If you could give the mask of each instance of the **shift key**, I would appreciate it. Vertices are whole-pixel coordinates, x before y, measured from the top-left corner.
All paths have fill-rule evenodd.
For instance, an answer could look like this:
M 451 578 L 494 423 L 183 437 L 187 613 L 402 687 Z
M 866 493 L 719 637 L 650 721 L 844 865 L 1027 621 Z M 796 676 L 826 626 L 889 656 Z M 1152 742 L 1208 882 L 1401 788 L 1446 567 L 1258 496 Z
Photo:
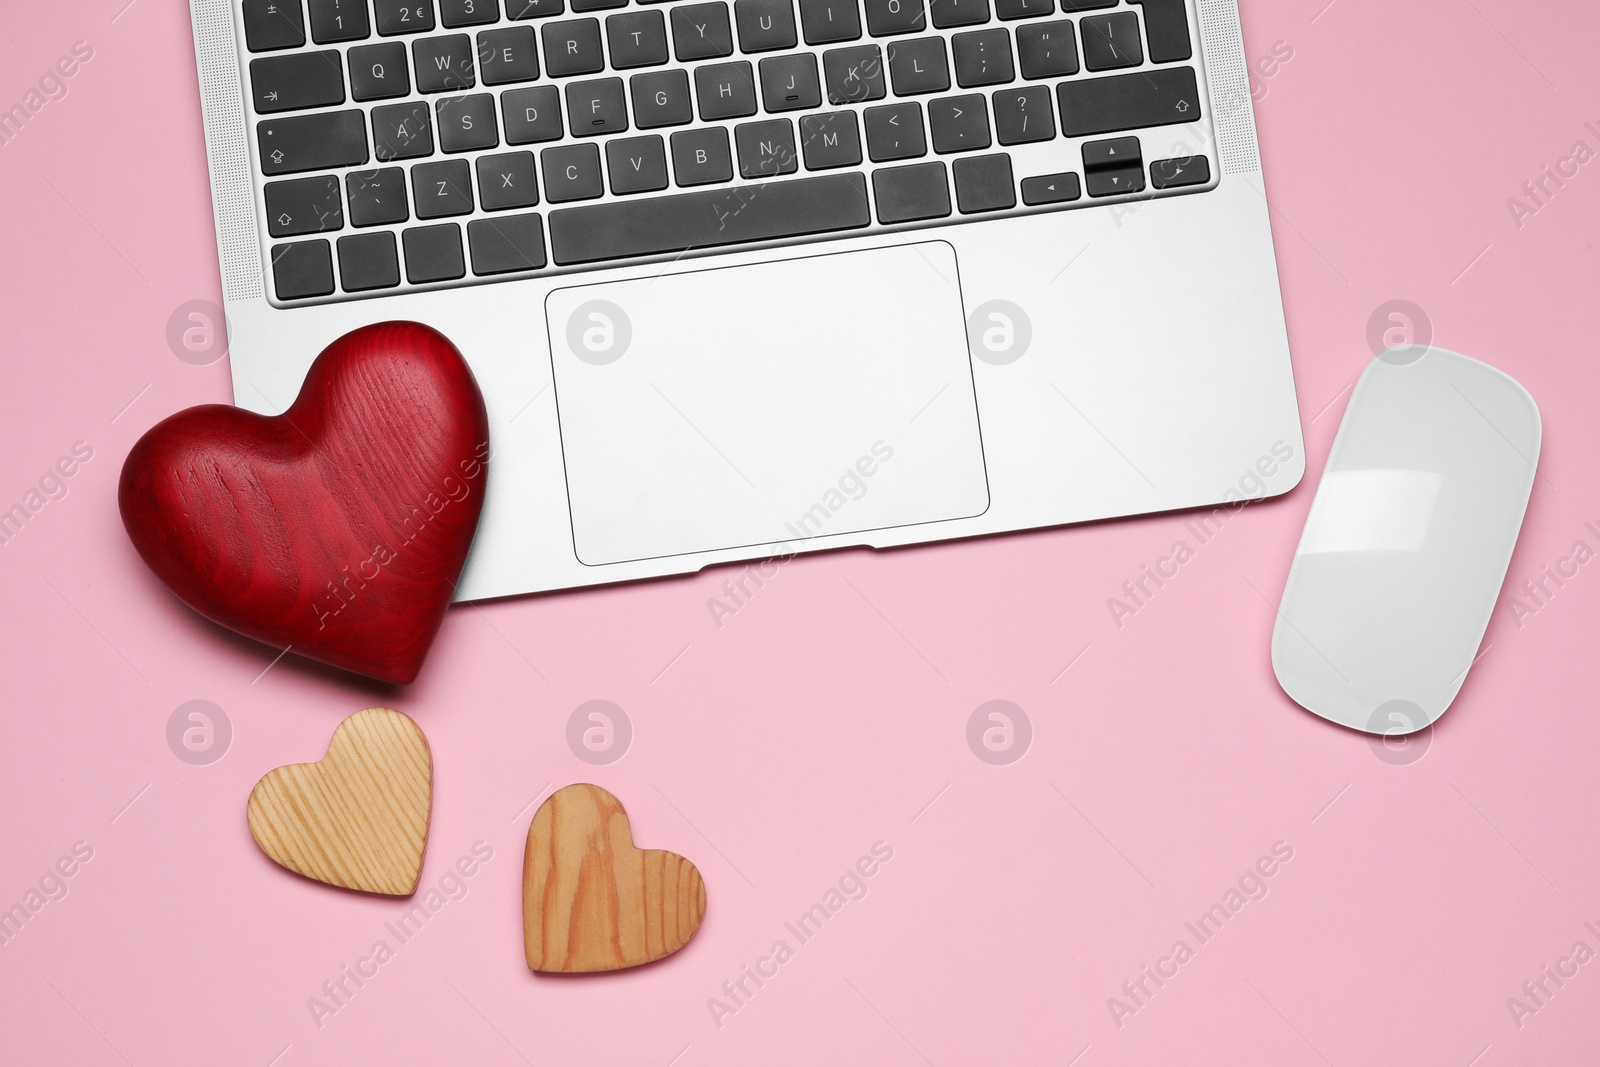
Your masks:
M 257 124 L 258 146 L 263 174 L 269 176 L 365 164 L 369 159 L 363 111 L 357 109 L 336 112 L 263 120 Z
M 1060 82 L 1057 87 L 1062 135 L 1070 137 L 1090 136 L 1165 125 L 1198 121 L 1201 117 L 1200 98 L 1194 68 L 1186 66 L 1154 69 L 1126 75 Z

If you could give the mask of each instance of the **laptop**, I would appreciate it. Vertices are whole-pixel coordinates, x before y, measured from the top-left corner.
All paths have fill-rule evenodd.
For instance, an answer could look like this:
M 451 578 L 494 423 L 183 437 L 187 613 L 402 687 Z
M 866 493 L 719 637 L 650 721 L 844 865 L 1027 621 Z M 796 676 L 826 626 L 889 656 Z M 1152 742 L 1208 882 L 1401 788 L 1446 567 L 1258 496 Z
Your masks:
M 1232 0 L 191 0 L 236 404 L 268 414 L 288 408 L 316 354 L 344 332 L 378 320 L 420 320 L 449 336 L 469 361 L 488 403 L 492 452 L 485 510 L 458 594 L 468 600 L 698 571 L 709 565 L 855 546 L 882 548 L 1232 502 L 1288 491 L 1304 470 L 1300 427 L 1236 3 Z

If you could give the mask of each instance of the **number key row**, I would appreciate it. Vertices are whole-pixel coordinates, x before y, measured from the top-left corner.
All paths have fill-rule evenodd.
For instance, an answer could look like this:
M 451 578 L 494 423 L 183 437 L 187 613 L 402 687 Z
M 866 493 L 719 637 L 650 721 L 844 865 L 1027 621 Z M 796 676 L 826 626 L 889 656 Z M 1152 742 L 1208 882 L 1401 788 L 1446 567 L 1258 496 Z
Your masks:
M 398 36 L 432 31 L 436 26 L 435 0 L 373 0 L 370 12 L 367 0 L 308 0 L 311 40 L 320 45 L 368 39 L 372 34 L 374 13 L 379 36 Z M 305 12 L 299 0 L 242 0 L 246 45 L 251 53 L 302 47 L 306 42 Z M 501 20 L 500 0 L 437 0 L 438 21 L 445 29 L 488 24 Z M 565 10 L 563 0 L 505 0 L 504 17 L 514 21 L 558 15 Z M 611 0 L 573 0 L 573 10 L 624 6 Z

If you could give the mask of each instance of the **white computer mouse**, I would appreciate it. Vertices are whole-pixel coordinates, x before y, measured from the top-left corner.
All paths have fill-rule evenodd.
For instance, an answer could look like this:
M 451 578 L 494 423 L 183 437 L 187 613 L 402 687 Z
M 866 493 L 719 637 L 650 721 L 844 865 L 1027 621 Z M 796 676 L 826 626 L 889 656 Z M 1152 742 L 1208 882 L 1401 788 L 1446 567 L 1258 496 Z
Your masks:
M 1542 440 L 1537 404 L 1518 382 L 1488 365 L 1436 347 L 1406 346 L 1382 353 L 1366 368 L 1355 387 L 1331 451 L 1288 576 L 1272 638 L 1272 665 L 1284 691 L 1306 709 L 1341 725 L 1373 734 L 1406 735 L 1433 725 L 1452 703 L 1473 664 L 1500 592 L 1533 486 Z

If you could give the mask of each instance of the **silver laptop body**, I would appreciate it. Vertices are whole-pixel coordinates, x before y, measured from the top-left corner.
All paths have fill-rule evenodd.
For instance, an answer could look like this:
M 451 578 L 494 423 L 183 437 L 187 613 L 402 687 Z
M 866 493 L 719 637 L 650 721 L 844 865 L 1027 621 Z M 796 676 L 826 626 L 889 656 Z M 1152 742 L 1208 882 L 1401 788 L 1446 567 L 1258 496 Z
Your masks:
M 459 596 L 474 599 L 696 571 L 711 564 L 851 546 L 887 547 L 1231 502 L 1288 491 L 1303 473 L 1303 447 L 1235 0 L 666 0 L 191 0 L 236 404 L 268 414 L 288 408 L 314 356 L 342 333 L 377 320 L 416 319 L 448 335 L 469 360 L 489 406 L 492 442 L 488 500 Z

